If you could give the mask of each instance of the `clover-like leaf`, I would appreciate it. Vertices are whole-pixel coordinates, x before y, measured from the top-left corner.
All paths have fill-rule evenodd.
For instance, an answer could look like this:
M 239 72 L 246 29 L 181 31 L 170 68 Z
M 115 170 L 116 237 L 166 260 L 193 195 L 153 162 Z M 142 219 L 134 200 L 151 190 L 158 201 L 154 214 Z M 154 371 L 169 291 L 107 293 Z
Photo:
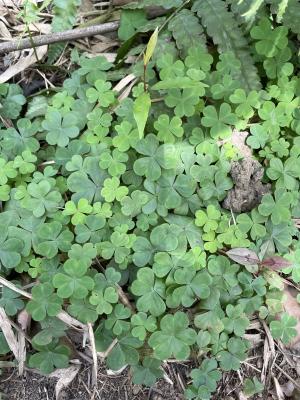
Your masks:
M 210 133 L 212 138 L 219 138 L 223 139 L 229 137 L 231 133 L 230 125 L 234 125 L 237 121 L 236 117 L 231 111 L 230 105 L 226 103 L 222 103 L 218 113 L 214 106 L 208 106 L 204 108 L 203 112 L 203 116 L 201 120 L 202 124 L 206 127 L 210 127 Z
M 297 334 L 296 325 L 297 325 L 297 321 L 294 317 L 287 314 L 288 313 L 283 313 L 280 320 L 278 321 L 272 321 L 270 324 L 270 328 L 272 335 L 275 339 L 281 339 L 284 344 L 288 344 Z
M 20 295 L 16 292 L 8 288 L 3 286 L 1 289 L 0 306 L 4 308 L 5 311 L 8 316 L 13 316 L 17 314 L 18 312 L 24 308 L 24 304 L 23 300 L 20 299 Z
M 67 230 L 69 229 L 62 230 L 63 227 L 62 224 L 54 220 L 53 222 L 41 224 L 38 228 L 37 233 L 37 237 L 38 243 L 36 247 L 36 252 L 44 256 L 49 259 L 54 257 L 58 253 L 58 249 L 64 252 L 70 251 L 72 241 L 74 237 L 71 231 Z
M 94 84 L 95 88 L 94 87 L 87 89 L 86 94 L 88 101 L 91 103 L 99 102 L 100 107 L 107 107 L 111 105 L 114 101 L 114 93 L 111 89 L 111 83 L 105 81 L 101 79 L 97 80 L 96 80 Z
M 261 203 L 258 208 L 259 213 L 264 216 L 270 216 L 273 223 L 276 225 L 288 220 L 289 220 L 291 215 L 289 207 L 291 202 L 291 197 L 290 193 L 280 190 L 281 191 L 276 190 L 274 198 L 271 194 L 266 194 L 264 195 Z
M 260 20 L 258 25 L 253 27 L 250 32 L 252 37 L 257 40 L 255 47 L 258 53 L 266 57 L 274 57 L 278 52 L 286 47 L 288 42 L 287 35 L 288 31 L 287 27 L 283 26 L 279 26 L 275 28 L 272 27 L 271 23 L 266 17 Z
M 154 126 L 158 133 L 157 136 L 160 141 L 167 143 L 174 143 L 176 138 L 181 138 L 184 132 L 184 131 L 182 127 L 182 122 L 180 118 L 175 116 L 170 120 L 169 116 L 165 114 L 162 114 L 154 124 Z
M 114 178 L 108 178 L 104 181 L 104 185 L 102 190 L 101 191 L 102 196 L 104 197 L 105 201 L 109 202 L 113 202 L 116 198 L 117 201 L 121 201 L 128 193 L 128 188 L 124 186 L 120 186 L 120 180 L 116 177 L 112 177 Z
M 190 346 L 196 342 L 196 332 L 191 328 L 189 328 L 189 321 L 188 317 L 185 313 L 178 311 L 173 315 L 169 314 L 164 316 L 161 320 L 160 325 L 160 329 L 151 335 L 148 342 L 153 349 L 156 357 L 162 360 L 169 358 L 173 356 L 177 359 L 183 360 L 188 358 L 190 353 Z
M 287 159 L 284 163 L 278 158 L 272 158 L 270 161 L 270 165 L 268 169 L 267 168 L 267 173 L 268 177 L 272 180 L 276 180 L 276 187 L 280 187 L 285 188 L 288 190 L 295 190 L 298 185 L 296 178 L 299 178 L 299 159 L 291 157 Z
M 81 299 L 86 297 L 89 291 L 93 289 L 94 285 L 94 280 L 90 277 L 86 275 L 87 269 L 87 265 L 80 260 L 70 259 L 64 263 L 64 269 L 65 273 L 58 273 L 54 276 L 53 281 L 54 287 L 58 289 L 57 292 L 58 296 L 62 298 L 68 298 L 72 296 L 77 299 Z
M 155 278 L 153 271 L 149 268 L 143 268 L 138 271 L 137 275 L 137 279 L 133 282 L 131 286 L 131 290 L 134 295 L 138 296 L 137 305 L 138 311 L 145 312 L 149 311 L 153 316 L 158 316 L 164 313 L 166 308 L 164 300 L 165 294 L 165 287 L 162 281 Z
M 123 153 L 116 149 L 114 149 L 111 154 L 107 151 L 108 152 L 103 152 L 100 157 L 99 166 L 103 169 L 107 169 L 109 174 L 114 177 L 122 175 L 126 170 L 126 164 L 125 164 L 128 160 L 128 155 L 124 153 Z
M 39 284 L 32 289 L 32 299 L 28 302 L 26 307 L 27 311 L 31 314 L 33 319 L 37 321 L 41 321 L 45 319 L 47 315 L 53 317 L 57 315 L 61 310 L 62 306 L 62 300 L 54 293 L 54 289 L 50 283 L 42 283 L 44 284 Z
M 113 287 L 108 287 L 106 288 L 101 290 L 93 291 L 91 296 L 89 300 L 92 305 L 96 306 L 96 311 L 99 315 L 104 314 L 111 314 L 113 310 L 113 308 L 112 304 L 114 304 L 118 302 L 118 294 L 115 288 Z
M 86 215 L 91 214 L 93 210 L 93 208 L 89 203 L 87 199 L 83 198 L 80 198 L 77 205 L 72 201 L 69 201 L 65 203 L 65 209 L 63 210 L 63 214 L 66 215 L 72 215 L 71 221 L 73 225 L 84 224 L 86 220 Z
M 63 116 L 58 110 L 53 110 L 47 113 L 45 121 L 43 121 L 42 126 L 47 132 L 46 139 L 49 144 L 54 145 L 56 144 L 60 147 L 64 147 L 68 144 L 70 139 L 77 137 L 79 133 L 79 129 L 77 125 L 77 119 L 74 113 L 70 112 Z
M 163 376 L 163 372 L 161 368 L 160 369 L 161 361 L 151 357 L 144 357 L 142 365 L 137 365 L 132 367 L 133 375 L 133 380 L 134 384 L 140 384 L 145 385 L 150 387 L 151 386 L 155 383 L 157 379 L 161 378 Z
M 40 346 L 44 346 L 49 345 L 52 341 L 65 335 L 65 332 L 67 328 L 67 325 L 60 320 L 54 317 L 46 317 L 44 320 L 40 321 L 41 329 L 43 330 L 39 331 L 33 338 L 33 342 L 37 345 Z
M 67 368 L 69 361 L 70 349 L 66 346 L 62 345 L 58 345 L 57 346 L 55 342 L 46 346 L 36 346 L 39 351 L 36 353 L 30 356 L 29 361 L 29 366 L 32 368 L 38 368 L 42 373 L 49 374 L 57 368 Z
M 216 360 L 213 358 L 211 359 L 207 359 L 203 361 L 198 369 L 193 369 L 191 372 L 192 381 L 192 385 L 189 385 L 185 392 L 185 396 L 189 399 L 201 399 L 205 399 L 210 397 L 211 393 L 216 390 L 217 384 L 221 377 L 221 372 L 217 369 L 218 365 Z
M 147 317 L 147 314 L 143 312 L 139 312 L 131 316 L 131 323 L 133 327 L 131 331 L 131 332 L 133 336 L 138 338 L 142 341 L 146 338 L 147 332 L 153 332 L 157 329 L 156 318 L 151 315 Z

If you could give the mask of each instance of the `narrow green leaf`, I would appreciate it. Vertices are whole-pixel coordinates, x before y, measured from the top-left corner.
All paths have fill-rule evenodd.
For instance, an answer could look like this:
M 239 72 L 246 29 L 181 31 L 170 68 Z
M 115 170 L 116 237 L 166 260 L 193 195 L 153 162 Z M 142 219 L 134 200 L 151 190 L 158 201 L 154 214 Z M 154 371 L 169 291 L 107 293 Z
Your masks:
M 147 46 L 146 51 L 144 55 L 144 65 L 146 66 L 149 62 L 155 50 L 157 43 L 159 30 L 157 26 L 155 30 L 153 33 L 150 38 Z
M 137 125 L 139 134 L 139 138 L 142 139 L 144 135 L 144 131 L 145 127 L 148 117 L 151 104 L 150 94 L 146 92 L 142 92 L 137 98 L 134 103 L 133 111 L 134 117 L 135 120 Z

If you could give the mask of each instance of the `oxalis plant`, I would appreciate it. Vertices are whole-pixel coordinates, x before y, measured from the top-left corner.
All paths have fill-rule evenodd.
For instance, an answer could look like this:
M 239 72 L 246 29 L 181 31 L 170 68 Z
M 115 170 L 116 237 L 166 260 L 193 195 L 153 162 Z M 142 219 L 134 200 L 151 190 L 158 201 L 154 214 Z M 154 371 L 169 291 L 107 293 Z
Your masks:
M 17 84 L 0 84 L 0 201 L 0 257 L 2 277 L 19 288 L 29 284 L 31 300 L 6 287 L 2 286 L 0 304 L 12 320 L 25 308 L 33 320 L 32 346 L 28 350 L 28 365 L 45 373 L 68 366 L 71 351 L 62 340 L 70 328 L 58 318 L 63 310 L 83 323 L 93 323 L 97 350 L 104 351 L 115 342 L 106 359 L 107 367 L 116 371 L 128 364 L 131 370 L 134 383 L 151 386 L 163 375 L 162 362 L 169 359 L 192 360 L 196 366 L 191 372 L 191 382 L 184 393 L 187 399 L 209 400 L 224 371 L 238 370 L 250 347 L 244 335 L 252 315 L 257 314 L 270 325 L 273 336 L 287 343 L 296 335 L 296 319 L 283 312 L 283 282 L 273 266 L 281 265 L 283 275 L 297 285 L 300 281 L 300 258 L 299 235 L 293 220 L 300 217 L 299 189 L 300 167 L 299 59 L 293 41 L 297 26 L 292 24 L 291 16 L 274 1 L 268 3 L 237 24 L 232 17 L 242 2 L 229 1 L 231 9 L 222 0 L 185 2 L 178 1 L 164 2 L 180 8 L 168 18 L 146 22 L 142 9 L 128 8 L 122 14 L 119 36 L 125 43 L 114 65 L 103 57 L 87 58 L 73 51 L 74 70 L 57 91 L 25 98 Z M 244 158 L 240 147 L 233 143 L 233 130 L 249 132 L 244 145 L 264 168 L 262 180 L 269 188 L 258 204 L 247 211 L 236 213 L 223 208 L 223 201 L 235 185 L 230 173 L 232 164 Z M 153 31 L 156 24 L 162 28 L 153 32 L 143 57 L 139 57 L 131 70 L 138 81 L 131 90 L 119 96 L 116 85 L 123 75 L 122 59 L 130 47 L 126 41 L 142 31 Z M 248 392 L 254 393 L 261 383 L 248 380 Z M 2 355 L 10 351 L 2 333 L 0 347 Z M 131 50 L 133 55 L 140 54 L 144 47 L 139 44 Z M 290 1 L 289 5 L 299 12 L 299 5 Z

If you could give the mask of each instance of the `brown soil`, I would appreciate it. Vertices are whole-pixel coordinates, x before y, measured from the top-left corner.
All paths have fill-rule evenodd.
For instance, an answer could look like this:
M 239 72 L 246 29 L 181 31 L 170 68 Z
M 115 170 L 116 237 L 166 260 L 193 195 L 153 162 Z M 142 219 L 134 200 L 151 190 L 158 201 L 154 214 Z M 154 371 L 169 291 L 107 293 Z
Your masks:
M 183 400 L 183 392 L 178 379 L 186 381 L 185 370 L 184 366 L 171 365 L 168 369 L 168 374 L 175 385 L 170 385 L 164 380 L 159 381 L 153 388 L 145 388 L 139 385 L 133 385 L 127 368 L 122 374 L 115 376 L 108 376 L 104 367 L 99 367 L 97 388 L 94 391 L 89 385 L 91 378 L 91 368 L 88 366 L 83 366 L 80 372 L 68 388 L 61 392 L 59 400 L 120 400 Z M 18 376 L 17 370 L 6 371 L 1 375 L 0 386 L 1 399 L 6 400 L 55 400 L 55 386 L 57 379 L 39 375 L 30 371 L 26 371 L 22 377 Z

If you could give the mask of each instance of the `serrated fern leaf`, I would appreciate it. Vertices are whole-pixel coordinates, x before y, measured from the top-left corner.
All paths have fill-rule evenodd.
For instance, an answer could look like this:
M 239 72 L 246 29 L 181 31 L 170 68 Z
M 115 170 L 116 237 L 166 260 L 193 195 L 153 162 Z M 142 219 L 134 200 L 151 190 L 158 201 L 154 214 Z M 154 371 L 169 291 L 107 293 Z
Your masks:
M 208 34 L 218 46 L 220 52 L 226 52 L 231 51 L 240 62 L 241 66 L 239 73 L 239 75 L 234 78 L 239 79 L 244 89 L 248 92 L 252 90 L 259 89 L 261 86 L 257 71 L 252 58 L 248 50 L 248 44 L 243 34 L 242 30 L 238 27 L 233 15 L 227 8 L 225 2 L 218 0 L 199 0 L 194 3 L 192 10 L 201 18 L 203 24 L 206 29 Z
M 286 26 L 291 29 L 294 33 L 299 34 L 300 34 L 300 4 L 298 0 L 289 0 L 287 6 L 283 15 L 282 22 L 284 26 Z
M 242 22 L 246 22 L 249 24 L 253 24 L 253 23 L 257 17 L 261 14 L 260 12 L 265 4 L 265 0 L 242 0 L 244 1 L 236 0 L 231 0 L 230 2 L 231 6 L 231 10 L 236 14 L 238 15 Z
M 181 50 L 186 49 L 193 46 L 197 46 L 201 43 L 204 47 L 206 42 L 205 37 L 203 33 L 203 29 L 198 19 L 191 10 L 183 9 L 169 22 L 168 28 L 171 32 L 176 42 L 177 47 Z
M 77 7 L 81 4 L 81 0 L 67 0 L 63 2 L 59 0 L 54 0 L 54 7 L 53 11 L 54 15 L 51 26 L 53 32 L 58 32 L 73 28 L 76 18 Z M 47 60 L 49 64 L 54 63 L 59 57 L 62 53 L 65 47 L 66 43 L 58 43 L 49 46 L 48 54 L 48 58 Z
M 57 44 L 52 44 L 49 46 L 47 56 L 48 54 L 47 63 L 50 65 L 54 63 L 61 55 L 66 45 L 66 43 L 55 43 Z

